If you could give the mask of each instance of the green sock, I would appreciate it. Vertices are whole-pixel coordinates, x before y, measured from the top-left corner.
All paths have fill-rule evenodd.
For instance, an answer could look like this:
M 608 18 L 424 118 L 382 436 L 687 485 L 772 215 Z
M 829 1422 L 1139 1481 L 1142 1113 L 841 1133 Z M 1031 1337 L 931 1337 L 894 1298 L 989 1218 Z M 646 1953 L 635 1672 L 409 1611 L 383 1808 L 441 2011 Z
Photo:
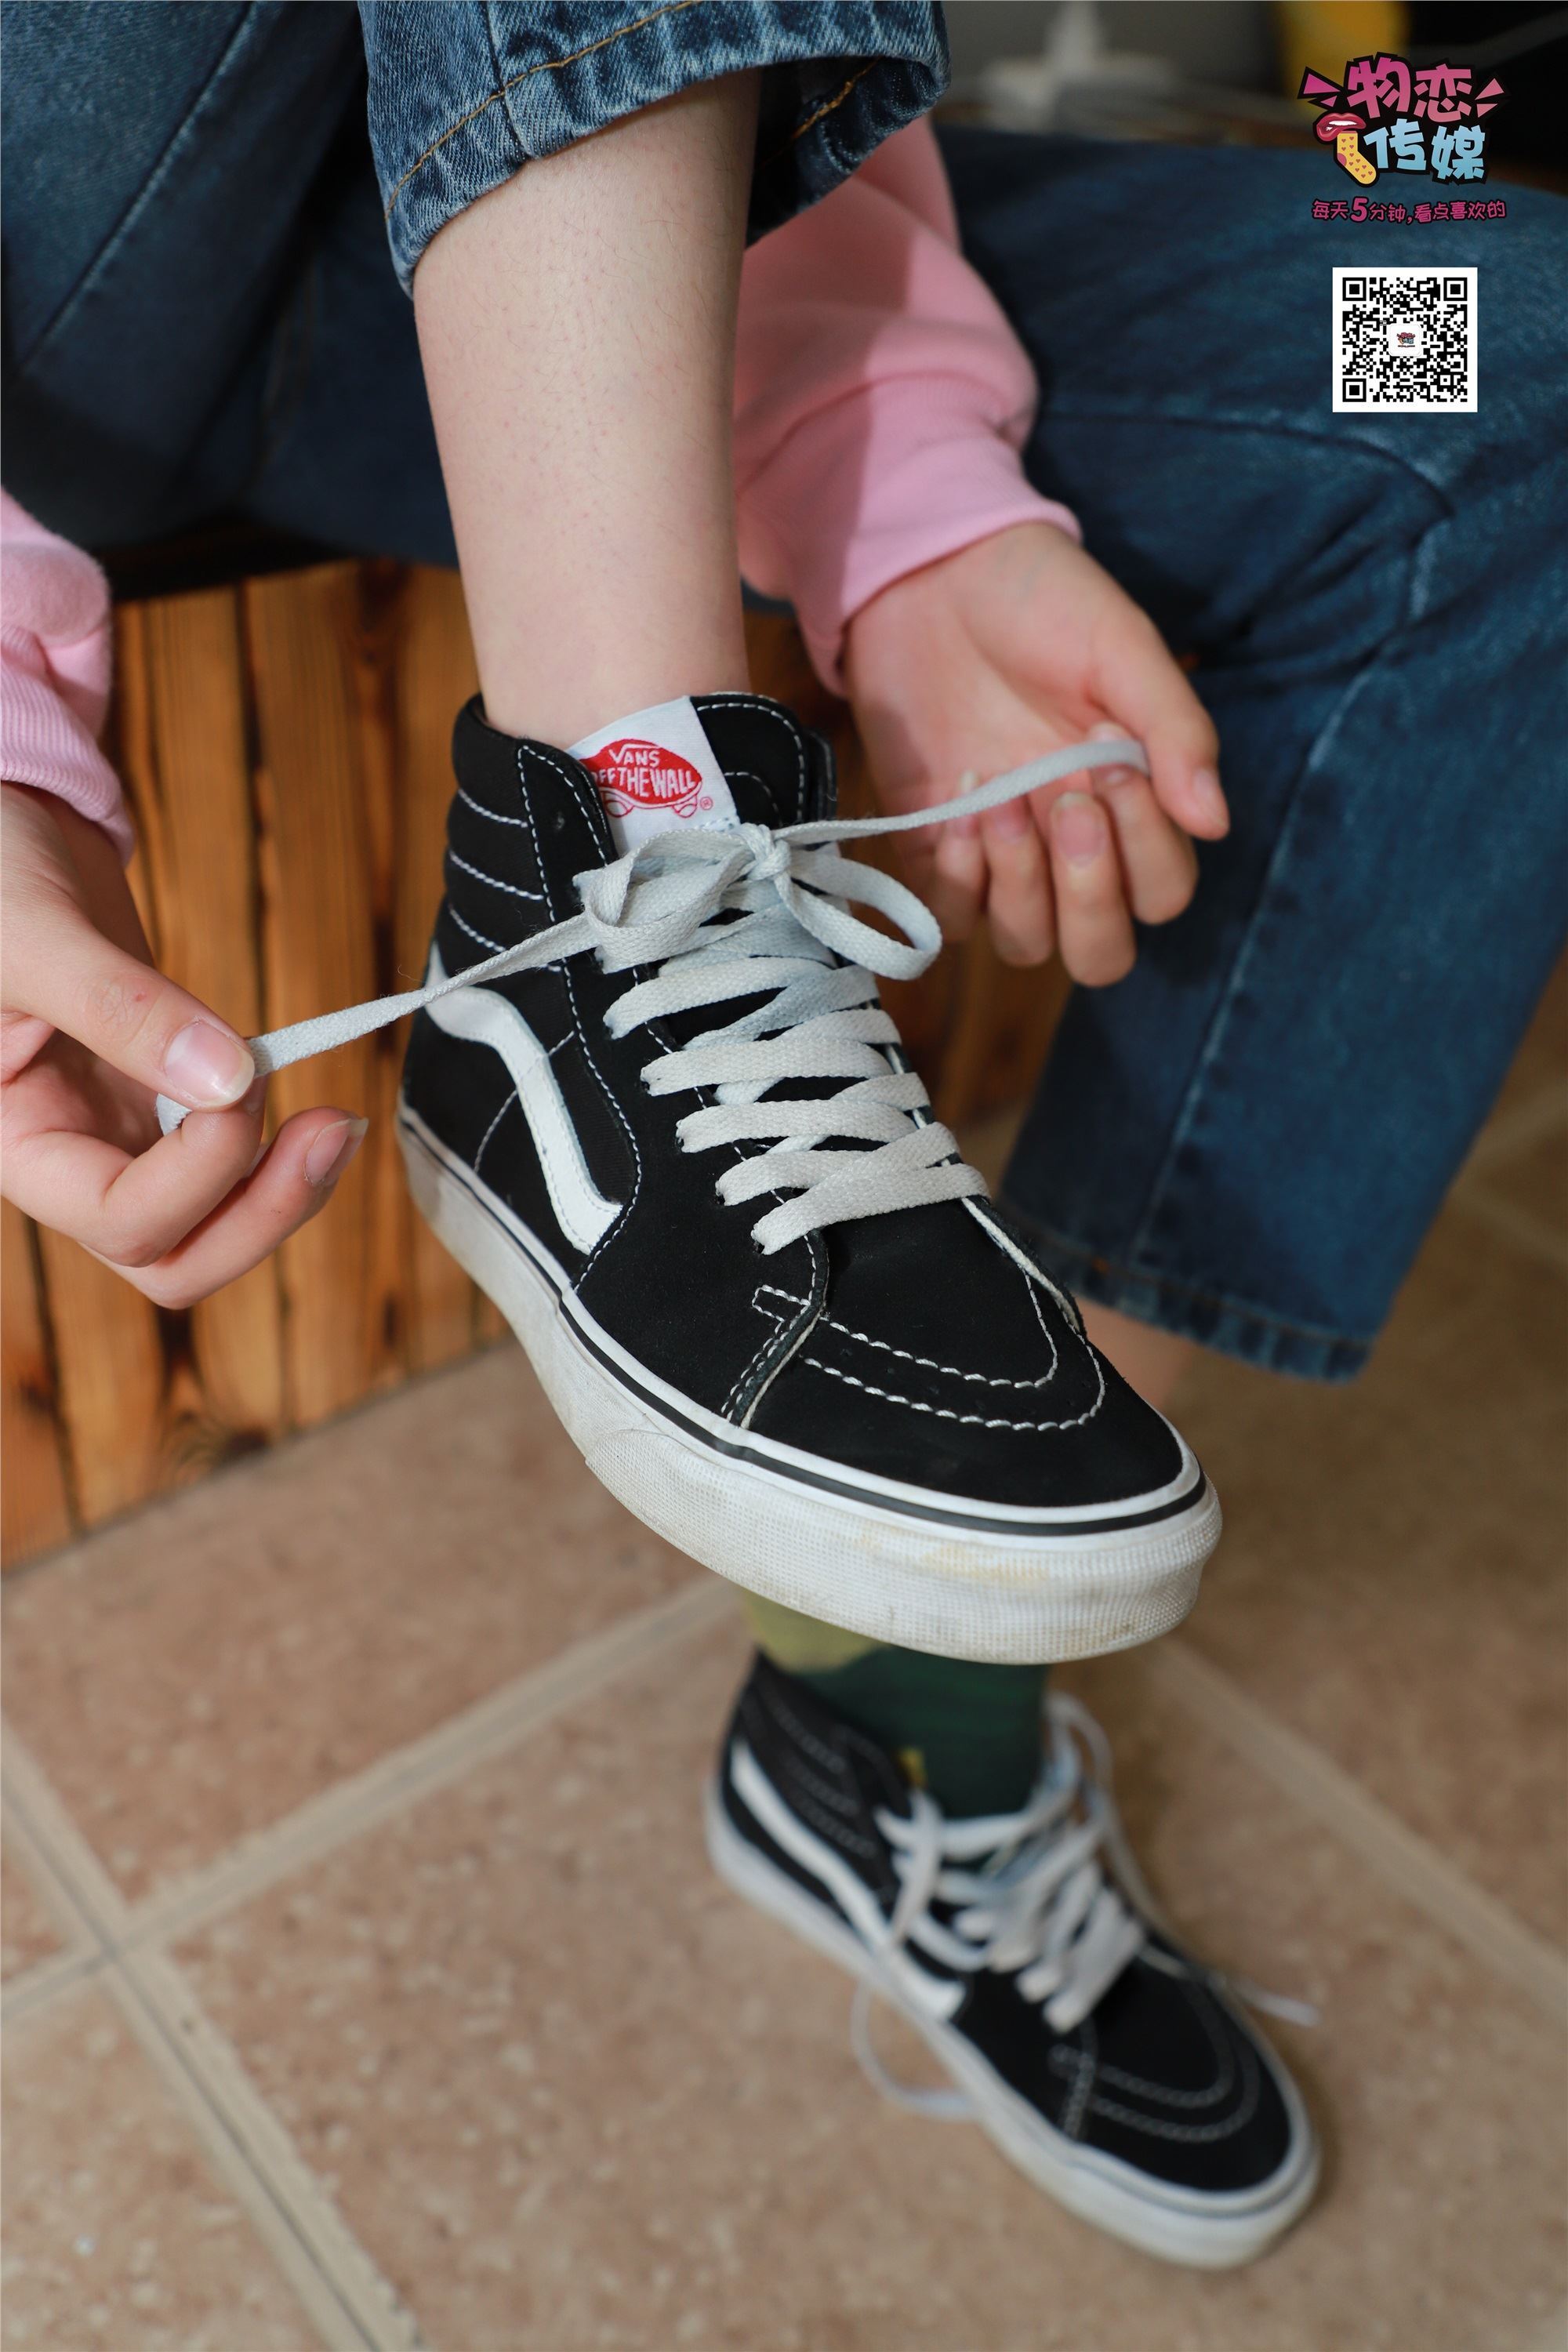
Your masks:
M 1042 1752 L 1040 1710 L 1048 1667 L 1042 1665 L 1000 1665 L 942 1658 L 890 1645 L 877 1644 L 748 1595 L 748 1612 L 762 1648 L 784 1671 L 793 1674 L 828 1706 L 895 1755 L 913 1784 L 927 1788 L 946 1813 L 957 1817 L 1016 1811 L 1027 1801 L 1039 1772 Z
M 804 1673 L 799 1678 L 837 1713 L 894 1753 L 911 1782 L 927 1789 L 947 1814 L 957 1817 L 1017 1811 L 1027 1801 L 1039 1772 L 1042 1754 L 1041 1706 L 1047 1668 L 1042 1665 L 1003 1665 L 949 1659 L 883 1645 L 837 1669 Z

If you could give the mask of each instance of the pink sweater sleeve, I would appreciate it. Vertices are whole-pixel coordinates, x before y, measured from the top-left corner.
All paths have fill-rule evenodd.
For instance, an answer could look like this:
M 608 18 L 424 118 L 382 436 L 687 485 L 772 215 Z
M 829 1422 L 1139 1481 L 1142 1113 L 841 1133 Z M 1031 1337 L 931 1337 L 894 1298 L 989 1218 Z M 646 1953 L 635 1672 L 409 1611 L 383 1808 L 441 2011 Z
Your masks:
M 106 829 L 124 856 L 131 856 L 132 836 L 119 782 L 97 742 L 108 702 L 111 656 L 109 592 L 102 572 L 91 559 L 38 524 L 0 489 L 0 777 L 50 792 Z
M 816 670 L 838 692 L 844 628 L 859 606 L 904 574 L 1017 522 L 1046 520 L 1078 536 L 1072 515 L 1029 487 L 1019 457 L 1035 413 L 1038 388 L 1030 362 L 987 288 L 961 255 L 952 196 L 930 121 L 921 120 L 892 137 L 826 198 L 752 247 L 743 265 L 737 362 L 736 469 L 742 572 L 758 591 L 793 602 Z

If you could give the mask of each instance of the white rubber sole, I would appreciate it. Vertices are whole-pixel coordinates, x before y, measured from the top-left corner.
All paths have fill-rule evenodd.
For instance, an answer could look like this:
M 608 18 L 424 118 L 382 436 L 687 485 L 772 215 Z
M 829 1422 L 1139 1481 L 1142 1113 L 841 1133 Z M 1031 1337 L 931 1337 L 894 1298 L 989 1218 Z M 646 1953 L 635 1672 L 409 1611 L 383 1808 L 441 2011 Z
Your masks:
M 1097 1511 L 1026 1511 L 952 1497 L 856 1473 L 729 1424 L 650 1375 L 587 1315 L 536 1236 L 403 1104 L 397 1127 L 415 1201 L 438 1237 L 510 1322 L 559 1416 L 591 1469 L 640 1519 L 692 1558 L 752 1592 L 873 1639 L 951 1656 L 1005 1663 L 1056 1661 L 1108 1652 L 1156 1638 L 1187 1615 L 1222 1525 L 1217 1497 L 1184 1444 L 1180 1473 L 1167 1488 Z
M 1302 2216 L 1316 2192 L 1321 2161 L 1317 2140 L 1293 2083 L 1276 2063 L 1273 2071 L 1292 2120 L 1292 2153 L 1277 2176 L 1256 2191 L 1205 2197 L 1158 2182 L 1056 2131 L 998 2076 L 963 2035 L 911 2001 L 851 1929 L 838 1922 L 740 1835 L 728 1817 L 717 1782 L 710 1781 L 704 1804 L 708 1849 L 714 1869 L 734 1891 L 854 1976 L 868 1982 L 916 2030 L 970 2102 L 975 2121 L 1021 2172 L 1064 2208 L 1125 2242 L 1168 2262 L 1205 2269 L 1235 2268 L 1259 2258 Z

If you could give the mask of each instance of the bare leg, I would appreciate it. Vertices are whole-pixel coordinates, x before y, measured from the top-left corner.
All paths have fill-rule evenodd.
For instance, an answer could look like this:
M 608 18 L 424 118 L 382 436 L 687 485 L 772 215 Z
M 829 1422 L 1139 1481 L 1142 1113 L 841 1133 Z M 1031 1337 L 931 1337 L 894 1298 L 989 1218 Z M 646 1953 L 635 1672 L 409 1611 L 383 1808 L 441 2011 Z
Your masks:
M 1193 1342 L 1090 1301 L 1080 1301 L 1089 1338 L 1133 1389 L 1158 1411 L 1164 1411 L 1184 1368 L 1194 1351 Z
M 537 163 L 460 214 L 433 240 L 414 278 L 416 319 L 488 716 L 504 730 L 566 744 L 621 715 L 683 695 L 746 686 L 730 446 L 735 321 L 754 134 L 757 78 L 751 74 L 704 84 Z

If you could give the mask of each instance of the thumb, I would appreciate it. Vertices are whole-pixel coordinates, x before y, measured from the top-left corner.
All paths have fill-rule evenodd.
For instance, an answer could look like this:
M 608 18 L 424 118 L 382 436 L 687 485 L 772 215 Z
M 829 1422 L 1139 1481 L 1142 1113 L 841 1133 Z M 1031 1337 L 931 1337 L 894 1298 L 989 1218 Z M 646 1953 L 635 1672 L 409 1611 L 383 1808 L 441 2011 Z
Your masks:
M 22 915 L 13 914 L 7 961 L 20 975 L 20 984 L 7 990 L 7 1010 L 32 1013 L 77 1041 L 121 1073 L 195 1109 L 224 1107 L 240 1100 L 255 1078 L 255 1063 L 245 1043 L 234 1029 L 195 998 L 100 932 L 79 907 L 51 897 Z

